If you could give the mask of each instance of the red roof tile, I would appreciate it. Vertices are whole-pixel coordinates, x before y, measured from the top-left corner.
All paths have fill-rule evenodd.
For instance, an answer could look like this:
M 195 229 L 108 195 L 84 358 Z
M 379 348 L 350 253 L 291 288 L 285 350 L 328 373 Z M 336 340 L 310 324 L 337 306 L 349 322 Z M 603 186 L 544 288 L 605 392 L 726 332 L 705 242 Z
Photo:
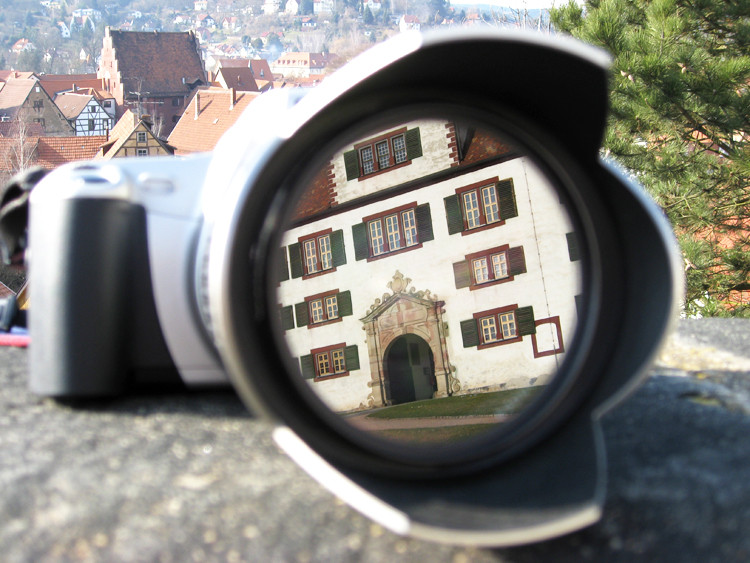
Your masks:
M 32 89 L 37 83 L 36 79 L 25 78 L 23 79 L 11 79 L 5 83 L 3 87 L 0 91 L 0 113 L 12 114 L 14 115 L 18 108 L 24 103 Z
M 216 80 L 227 89 L 234 88 L 240 91 L 258 92 L 259 88 L 253 76 L 252 69 L 248 67 L 240 68 L 235 67 L 233 68 L 221 67 L 217 73 Z
M 41 75 L 39 83 L 53 100 L 56 94 L 73 90 L 74 84 L 77 89 L 93 89 L 100 93 L 104 93 L 107 97 L 112 97 L 107 95 L 104 86 L 104 79 L 96 77 L 96 74 L 73 74 L 69 75 Z
M 233 109 L 231 105 L 232 90 L 214 87 L 197 91 L 170 135 L 167 142 L 174 147 L 177 155 L 195 152 L 209 151 L 213 149 L 221 136 L 233 125 L 252 100 L 261 94 L 246 92 L 235 92 L 235 101 Z M 199 110 L 196 117 L 196 104 Z
M 73 137 L 40 137 L 37 147 L 37 159 L 36 164 L 45 168 L 51 169 L 66 163 L 81 160 L 88 160 L 93 159 L 101 145 L 106 142 L 106 136 L 77 136 Z
M 93 96 L 76 93 L 63 93 L 56 96 L 54 102 L 68 120 L 76 119 L 81 114 L 91 100 Z
M 108 28 L 107 32 L 111 38 L 125 92 L 136 91 L 149 92 L 151 96 L 178 94 L 184 94 L 190 91 L 190 84 L 198 80 L 205 82 L 206 77 L 194 32 L 127 32 Z

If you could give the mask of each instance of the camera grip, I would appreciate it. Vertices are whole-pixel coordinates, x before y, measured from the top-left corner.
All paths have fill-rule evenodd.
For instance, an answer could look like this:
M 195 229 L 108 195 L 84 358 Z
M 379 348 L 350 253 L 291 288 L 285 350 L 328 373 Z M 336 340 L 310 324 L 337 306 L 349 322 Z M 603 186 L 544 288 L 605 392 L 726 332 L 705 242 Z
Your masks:
M 110 395 L 122 392 L 127 385 L 128 295 L 133 270 L 131 245 L 142 209 L 128 202 L 114 199 L 72 198 L 38 203 L 31 211 L 30 238 L 32 250 L 30 274 L 31 305 L 29 321 L 32 339 L 30 349 L 30 387 L 33 392 L 43 395 L 60 397 Z

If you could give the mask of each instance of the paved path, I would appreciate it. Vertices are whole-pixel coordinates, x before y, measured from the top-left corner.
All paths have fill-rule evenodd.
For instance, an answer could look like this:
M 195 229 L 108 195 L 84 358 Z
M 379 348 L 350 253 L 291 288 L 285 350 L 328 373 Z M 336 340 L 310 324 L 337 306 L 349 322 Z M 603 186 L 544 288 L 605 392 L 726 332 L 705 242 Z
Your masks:
M 411 418 L 389 419 L 368 417 L 369 413 L 351 415 L 346 417 L 347 421 L 360 429 L 372 431 L 385 430 L 430 428 L 451 427 L 469 425 L 491 424 L 504 422 L 510 419 L 510 415 L 457 416 L 427 417 Z

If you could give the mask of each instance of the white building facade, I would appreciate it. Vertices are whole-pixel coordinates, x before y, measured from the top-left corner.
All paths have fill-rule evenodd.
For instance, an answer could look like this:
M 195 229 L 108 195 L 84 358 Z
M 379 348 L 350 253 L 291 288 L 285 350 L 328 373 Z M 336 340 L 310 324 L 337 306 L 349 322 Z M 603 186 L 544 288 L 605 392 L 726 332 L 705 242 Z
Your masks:
M 576 300 L 581 291 L 581 277 L 572 224 L 560 197 L 529 158 L 517 154 L 490 135 L 443 121 L 422 121 L 403 124 L 361 140 L 337 153 L 299 203 L 297 216 L 284 238 L 284 265 L 278 295 L 285 338 L 293 355 L 299 359 L 302 376 L 334 411 L 346 412 L 451 395 L 546 385 L 559 368 L 577 322 Z

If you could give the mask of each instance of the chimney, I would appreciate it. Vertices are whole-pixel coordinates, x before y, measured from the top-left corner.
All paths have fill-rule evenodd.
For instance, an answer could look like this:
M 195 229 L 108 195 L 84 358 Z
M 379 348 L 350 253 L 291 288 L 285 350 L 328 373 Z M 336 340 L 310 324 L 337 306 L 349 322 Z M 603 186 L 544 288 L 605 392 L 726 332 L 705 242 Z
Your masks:
M 77 92 L 77 85 L 74 83 L 72 86 L 72 92 L 75 93 Z
M 141 119 L 149 130 L 152 128 L 153 124 L 152 116 L 148 114 L 142 114 Z
M 234 110 L 233 109 L 236 103 L 236 91 L 234 87 L 233 86 L 230 90 L 230 110 Z
M 195 99 L 195 114 L 194 119 L 197 120 L 199 116 L 200 110 L 200 94 L 196 92 Z

